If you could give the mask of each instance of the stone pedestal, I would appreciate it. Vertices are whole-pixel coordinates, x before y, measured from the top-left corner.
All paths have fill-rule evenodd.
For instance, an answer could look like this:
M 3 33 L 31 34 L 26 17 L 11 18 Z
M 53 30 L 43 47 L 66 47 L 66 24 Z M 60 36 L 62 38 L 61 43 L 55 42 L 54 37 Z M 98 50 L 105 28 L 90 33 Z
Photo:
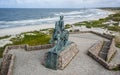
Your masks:
M 59 52 L 50 51 L 45 54 L 44 59 L 43 65 L 48 68 L 58 70 L 56 69 L 60 69 L 63 70 L 70 62 L 75 56 L 79 51 L 76 44 L 74 43 L 69 44 L 68 46 L 64 48 L 65 49 Z

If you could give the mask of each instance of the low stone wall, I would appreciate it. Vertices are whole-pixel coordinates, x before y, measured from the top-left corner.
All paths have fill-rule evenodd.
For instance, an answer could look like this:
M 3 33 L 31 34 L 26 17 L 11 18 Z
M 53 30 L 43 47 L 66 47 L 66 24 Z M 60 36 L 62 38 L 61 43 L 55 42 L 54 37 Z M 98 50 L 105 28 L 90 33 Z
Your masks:
M 15 57 L 16 56 L 8 53 L 8 52 L 13 49 L 17 49 L 15 50 L 19 49 L 23 49 L 27 51 L 38 50 L 51 48 L 55 45 L 53 44 L 47 44 L 45 45 L 32 46 L 24 45 L 17 45 L 7 46 L 4 51 L 3 54 L 3 61 L 1 65 L 1 68 L 0 75 L 13 75 L 13 69 Z
M 7 54 L 9 50 L 14 49 L 23 49 L 27 51 L 28 51 L 38 50 L 51 48 L 55 45 L 54 44 L 50 44 L 42 45 L 34 46 L 30 46 L 26 44 L 24 45 L 17 45 L 7 46 L 4 51 L 3 54 L 3 58 L 5 54 L 6 55 Z
M 13 75 L 13 70 L 15 58 L 15 55 L 12 55 L 11 60 L 8 71 L 8 74 L 6 75 Z
M 26 50 L 27 49 L 27 45 L 13 45 L 11 46 L 7 46 L 4 51 L 3 54 L 3 58 L 7 53 L 8 55 L 8 51 L 14 49 L 25 49 Z
M 111 40 L 113 39 L 113 36 L 107 34 L 103 34 L 92 31 L 89 31 L 89 32 L 97 35 L 105 38 Z
M 55 45 L 53 44 L 46 44 L 48 45 L 44 45 L 32 46 L 28 46 L 26 50 L 29 51 L 35 50 L 48 49 L 53 47 Z
M 103 60 L 103 59 L 98 56 L 100 50 L 101 50 L 103 43 L 103 41 L 100 41 L 96 43 L 90 47 L 88 51 L 88 55 L 90 56 L 102 65 L 106 68 L 108 69 L 109 68 L 108 63 Z
M 12 75 L 13 73 L 12 74 L 13 70 L 12 72 L 13 68 L 14 62 L 15 59 L 15 56 L 11 54 L 6 54 L 8 55 L 5 55 L 2 62 L 1 71 L 0 70 L 1 75 Z
M 120 69 L 120 65 L 118 64 L 110 64 L 98 56 L 97 56 L 90 51 L 88 51 L 88 55 L 92 57 L 94 59 L 104 67 L 109 70 L 114 70 L 114 69 L 119 67 Z
M 110 49 L 108 50 L 107 59 L 107 60 L 105 61 L 110 62 L 111 58 L 113 57 L 117 50 L 116 49 L 114 39 L 111 41 Z
M 98 42 L 92 45 L 89 49 L 89 51 L 90 51 L 96 55 L 97 57 L 103 45 L 104 41 L 98 41 Z
M 88 53 L 89 57 L 90 56 L 102 65 L 107 69 L 109 69 L 109 64 L 106 62 L 101 58 L 93 53 L 91 53 L 93 52 L 89 50 Z
M 119 66 L 116 64 L 110 64 L 106 61 L 102 59 L 102 58 L 98 56 L 98 52 L 100 51 L 100 46 L 101 48 L 100 44 L 101 46 L 103 42 L 100 42 L 100 41 L 96 43 L 90 47 L 87 54 L 97 61 L 98 62 L 107 69 L 111 70 Z M 111 58 L 111 56 L 114 52 L 114 50 L 112 49 L 109 51 L 113 50 L 113 51 L 108 53 L 108 57 Z M 114 43 L 113 42 L 113 44 L 114 44 Z M 98 50 L 98 51 L 97 52 L 97 50 Z
M 77 32 L 70 32 L 70 34 L 74 34 L 83 33 L 92 33 L 105 38 L 111 40 L 112 40 L 113 36 L 106 34 L 102 34 L 97 32 L 91 31 L 81 31 Z

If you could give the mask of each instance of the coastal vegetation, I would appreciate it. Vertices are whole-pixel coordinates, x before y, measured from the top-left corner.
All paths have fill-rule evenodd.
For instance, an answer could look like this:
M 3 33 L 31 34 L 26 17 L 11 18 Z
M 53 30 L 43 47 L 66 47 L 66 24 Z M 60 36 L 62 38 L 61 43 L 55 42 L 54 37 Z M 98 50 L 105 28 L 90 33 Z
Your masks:
M 6 47 L 0 47 L 0 59 L 2 56 L 3 52 L 5 48 Z
M 118 66 L 113 69 L 115 71 L 119 71 L 120 69 L 120 67 Z
M 13 46 L 14 45 L 27 44 L 32 46 L 37 45 L 39 45 L 48 44 L 50 39 L 50 35 L 48 35 L 44 33 L 37 31 L 33 31 L 35 32 L 30 32 L 22 33 L 22 34 L 17 36 L 16 38 L 12 38 L 11 41 L 13 42 Z
M 88 28 L 94 27 L 107 28 L 109 30 L 118 32 L 119 30 L 120 32 L 120 26 L 118 26 L 118 24 L 120 21 L 120 11 L 114 14 L 112 14 L 105 18 L 102 18 L 98 20 L 85 21 L 76 23 L 73 25 L 78 26 L 86 26 Z M 112 24 L 115 26 L 109 26 L 109 24 L 104 24 L 105 22 L 109 22 L 111 20 L 117 22 L 117 23 Z
M 120 36 L 116 36 L 115 39 L 115 43 L 116 47 L 120 48 Z
M 66 24 L 65 27 L 65 29 L 67 29 L 71 28 L 71 25 L 70 24 Z
M 44 31 L 44 30 L 39 31 L 35 31 L 22 33 L 18 35 L 17 34 L 15 38 L 11 38 L 12 44 L 8 44 L 3 47 L 0 47 L 0 59 L 2 56 L 2 54 L 6 46 L 11 45 L 16 45 L 27 44 L 31 46 L 38 45 L 48 44 L 51 37 L 51 36 L 53 29 L 46 29 L 45 28 L 45 32 L 47 30 L 49 31 L 49 34 L 44 33 L 41 31 Z
M 11 35 L 8 35 L 0 37 L 0 40 L 3 39 L 9 38 L 10 36 Z

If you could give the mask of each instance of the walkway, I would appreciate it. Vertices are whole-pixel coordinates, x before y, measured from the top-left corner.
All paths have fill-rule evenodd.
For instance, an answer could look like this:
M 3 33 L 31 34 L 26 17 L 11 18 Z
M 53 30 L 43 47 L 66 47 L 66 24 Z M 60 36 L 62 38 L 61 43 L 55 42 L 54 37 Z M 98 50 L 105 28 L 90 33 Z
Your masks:
M 85 33 L 83 34 L 70 34 L 70 38 L 69 38 L 70 40 L 75 42 L 77 44 L 80 51 L 79 52 L 66 68 L 63 70 L 53 70 L 45 68 L 43 65 L 41 65 L 42 60 L 45 52 L 49 51 L 47 50 L 31 51 L 28 52 L 21 49 L 19 50 L 12 50 L 9 52 L 16 55 L 15 64 L 14 68 L 13 75 L 41 75 L 39 74 L 44 75 L 120 75 L 120 71 L 111 71 L 107 70 L 103 67 L 97 62 L 90 57 L 86 54 L 89 47 L 99 40 L 103 40 L 103 38 L 93 34 L 89 33 Z

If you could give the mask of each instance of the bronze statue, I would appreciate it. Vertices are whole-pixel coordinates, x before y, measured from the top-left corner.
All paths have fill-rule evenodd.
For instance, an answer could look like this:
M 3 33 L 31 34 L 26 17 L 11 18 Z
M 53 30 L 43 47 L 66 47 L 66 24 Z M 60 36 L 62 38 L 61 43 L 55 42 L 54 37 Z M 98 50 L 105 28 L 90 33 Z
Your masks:
M 55 43 L 53 42 L 57 41 L 57 43 L 54 49 L 55 49 L 55 51 L 61 50 L 67 43 L 68 39 L 69 33 L 66 29 L 65 31 L 64 25 L 63 16 L 60 16 L 60 20 L 55 23 L 55 28 L 53 33 L 52 38 L 50 41 L 50 43 Z

